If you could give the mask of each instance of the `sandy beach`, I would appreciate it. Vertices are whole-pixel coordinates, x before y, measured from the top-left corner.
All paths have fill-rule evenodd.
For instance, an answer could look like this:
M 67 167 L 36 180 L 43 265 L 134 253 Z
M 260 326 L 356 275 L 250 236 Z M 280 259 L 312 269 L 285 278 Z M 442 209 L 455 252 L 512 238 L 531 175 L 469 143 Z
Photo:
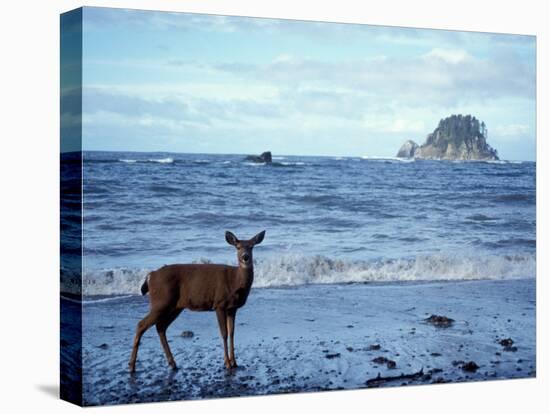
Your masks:
M 127 367 L 135 326 L 148 309 L 148 297 L 133 296 L 89 300 L 83 304 L 83 405 L 118 404 L 153 401 L 180 400 L 408 385 L 534 377 L 536 373 L 535 279 L 517 280 L 414 283 L 315 285 L 287 288 L 252 289 L 247 305 L 237 313 L 236 356 L 240 367 L 231 371 L 224 370 L 221 343 L 214 313 L 183 312 L 168 330 L 168 338 L 179 369 L 173 372 L 167 365 L 155 328 L 150 329 L 143 338 L 135 374 L 131 375 Z M 454 320 L 438 319 L 429 319 L 433 314 Z

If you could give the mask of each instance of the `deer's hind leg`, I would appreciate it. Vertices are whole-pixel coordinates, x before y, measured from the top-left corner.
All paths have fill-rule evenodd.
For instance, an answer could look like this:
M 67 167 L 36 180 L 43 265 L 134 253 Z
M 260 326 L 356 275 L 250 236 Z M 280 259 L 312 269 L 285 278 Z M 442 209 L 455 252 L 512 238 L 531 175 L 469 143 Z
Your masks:
M 181 313 L 182 309 L 175 309 L 167 315 L 160 318 L 159 319 L 156 324 L 156 328 L 164 351 L 169 365 L 174 369 L 177 369 L 177 366 L 175 362 L 168 343 L 166 336 L 166 331 L 169 326 L 178 316 Z
M 133 344 L 133 348 L 129 364 L 130 371 L 133 372 L 135 371 L 135 365 L 136 361 L 141 338 L 146 331 L 157 322 L 160 313 L 151 311 L 150 313 L 137 324 L 136 332 Z

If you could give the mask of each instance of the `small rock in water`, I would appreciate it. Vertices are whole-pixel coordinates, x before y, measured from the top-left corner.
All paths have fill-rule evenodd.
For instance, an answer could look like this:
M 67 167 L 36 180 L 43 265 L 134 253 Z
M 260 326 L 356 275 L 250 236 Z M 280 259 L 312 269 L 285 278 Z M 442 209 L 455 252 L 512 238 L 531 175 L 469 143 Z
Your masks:
M 97 347 L 101 349 L 106 349 L 108 348 L 108 344 L 104 343 L 103 343 Z
M 376 350 L 380 350 L 381 348 L 382 347 L 378 344 L 372 344 L 374 345 L 370 345 L 368 348 L 369 351 Z
M 181 337 L 186 338 L 192 338 L 194 335 L 195 334 L 191 331 L 184 331 L 181 333 Z
M 445 328 L 451 327 L 454 322 L 454 320 L 445 316 L 443 316 L 432 314 L 431 316 L 425 319 L 426 322 L 431 324 L 436 327 Z

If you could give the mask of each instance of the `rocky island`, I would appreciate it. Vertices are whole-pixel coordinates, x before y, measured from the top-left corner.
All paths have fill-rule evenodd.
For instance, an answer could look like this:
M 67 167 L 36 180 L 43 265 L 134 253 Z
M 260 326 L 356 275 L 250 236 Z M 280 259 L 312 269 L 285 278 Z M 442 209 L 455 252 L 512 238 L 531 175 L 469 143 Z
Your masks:
M 265 151 L 267 152 L 263 152 L 260 156 L 254 155 L 249 155 L 245 157 L 245 161 L 257 163 L 265 163 L 269 164 L 272 163 L 272 155 L 270 151 Z
M 397 153 L 397 157 L 406 158 L 426 159 L 449 160 L 498 160 L 497 151 L 487 143 L 487 129 L 485 123 L 479 121 L 476 117 L 469 115 L 453 115 L 440 121 L 436 129 L 428 135 L 424 144 L 420 145 L 411 140 L 406 141 Z

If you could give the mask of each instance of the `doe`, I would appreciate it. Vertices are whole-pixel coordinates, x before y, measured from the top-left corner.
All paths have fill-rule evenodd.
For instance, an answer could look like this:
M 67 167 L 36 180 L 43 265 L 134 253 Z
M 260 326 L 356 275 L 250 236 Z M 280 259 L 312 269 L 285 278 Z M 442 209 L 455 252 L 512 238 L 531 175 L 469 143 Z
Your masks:
M 228 230 L 225 234 L 226 241 L 237 249 L 238 267 L 218 264 L 176 264 L 164 266 L 148 274 L 141 288 L 143 296 L 149 292 L 150 302 L 150 312 L 138 323 L 129 365 L 130 371 L 134 372 L 140 340 L 146 330 L 155 325 L 169 365 L 174 369 L 177 368 L 166 337 L 166 331 L 168 327 L 185 308 L 194 311 L 215 311 L 223 343 L 224 353 L 224 364 L 227 369 L 237 367 L 234 350 L 234 331 L 236 311 L 245 304 L 253 282 L 254 275 L 252 250 L 254 246 L 262 242 L 265 235 L 265 230 L 248 240 L 240 240 Z M 227 340 L 229 334 L 230 343 L 229 354 Z

